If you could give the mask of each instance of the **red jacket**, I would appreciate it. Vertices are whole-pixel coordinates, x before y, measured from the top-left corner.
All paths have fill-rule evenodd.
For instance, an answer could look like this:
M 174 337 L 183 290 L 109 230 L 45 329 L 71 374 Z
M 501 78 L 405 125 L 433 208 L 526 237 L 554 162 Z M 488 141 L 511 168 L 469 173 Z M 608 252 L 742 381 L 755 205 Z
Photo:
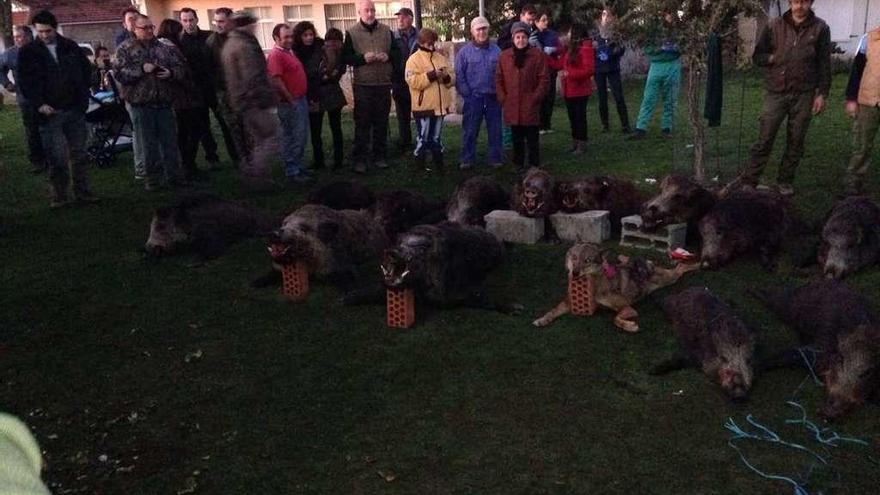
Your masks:
M 555 70 L 567 72 L 567 76 L 561 79 L 562 96 L 565 98 L 571 98 L 587 96 L 591 95 L 593 90 L 592 77 L 595 71 L 595 57 L 593 48 L 591 42 L 585 40 L 581 45 L 576 59 L 574 65 L 570 61 L 566 46 L 562 48 L 563 52 L 562 56 L 550 62 L 550 66 Z
M 506 125 L 539 125 L 539 111 L 541 102 L 549 87 L 549 73 L 545 60 L 544 52 L 533 47 L 527 51 L 525 63 L 522 69 L 515 67 L 513 48 L 505 49 L 499 57 L 495 76 L 497 97 L 502 106 L 503 119 Z

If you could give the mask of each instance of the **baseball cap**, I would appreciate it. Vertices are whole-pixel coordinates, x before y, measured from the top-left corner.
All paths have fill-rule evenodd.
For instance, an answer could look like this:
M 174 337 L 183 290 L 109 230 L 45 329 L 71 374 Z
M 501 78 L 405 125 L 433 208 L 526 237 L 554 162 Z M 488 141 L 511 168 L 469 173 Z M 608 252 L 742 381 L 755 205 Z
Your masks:
M 403 15 L 407 15 L 414 18 L 414 12 L 409 8 L 404 7 L 404 8 L 399 9 L 399 11 L 395 13 L 395 16 Z
M 486 18 L 482 16 L 478 16 L 473 19 L 470 24 L 471 29 L 477 29 L 490 26 L 489 22 Z

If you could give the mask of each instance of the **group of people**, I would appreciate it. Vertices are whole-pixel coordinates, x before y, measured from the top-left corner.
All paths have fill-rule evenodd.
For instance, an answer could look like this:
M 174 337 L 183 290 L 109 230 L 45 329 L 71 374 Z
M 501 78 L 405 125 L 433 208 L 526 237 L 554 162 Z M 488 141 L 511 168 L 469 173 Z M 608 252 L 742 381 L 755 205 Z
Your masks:
M 585 153 L 587 138 L 587 101 L 597 86 L 602 130 L 609 131 L 608 91 L 615 100 L 622 131 L 634 139 L 644 138 L 657 100 L 663 98 L 662 134 L 671 135 L 681 72 L 680 52 L 672 36 L 644 49 L 651 63 L 636 127 L 630 128 L 620 77 L 620 60 L 625 51 L 614 32 L 614 16 L 606 9 L 594 29 L 575 24 L 563 38 L 549 28 L 549 17 L 528 4 L 502 29 L 496 43 L 489 39 L 489 20 L 479 16 L 470 22 L 471 40 L 457 51 L 453 65 L 439 44 L 436 31 L 415 28 L 411 9 L 398 10 L 396 30 L 379 22 L 372 1 L 357 1 L 358 21 L 345 32 L 330 28 L 322 40 L 313 23 L 277 24 L 272 32 L 274 46 L 266 55 L 254 33 L 258 20 L 250 12 L 219 8 L 213 11 L 214 32 L 200 30 L 196 10 L 182 8 L 177 19 L 164 19 L 159 26 L 132 7 L 125 10 L 114 56 L 107 47 L 97 47 L 91 63 L 76 42 L 57 33 L 57 19 L 48 11 L 37 12 L 31 19 L 37 40 L 28 26 L 14 29 L 15 47 L 3 53 L 0 84 L 17 93 L 34 172 L 48 169 L 52 208 L 70 201 L 96 202 L 89 183 L 84 114 L 91 94 L 113 92 L 124 102 L 132 123 L 135 179 L 143 180 L 145 189 L 185 185 L 208 177 L 195 163 L 198 149 L 203 147 L 209 170 L 219 167 L 217 144 L 211 132 L 210 113 L 216 119 L 232 161 L 238 164 L 244 186 L 257 190 L 274 187 L 269 162 L 280 154 L 287 182 L 293 186 L 311 181 L 304 162 L 307 136 L 311 136 L 314 170 L 325 166 L 322 120 L 327 113 L 332 137 L 332 167 L 344 166 L 341 112 L 347 101 L 339 82 L 350 66 L 354 111 L 354 139 L 350 160 L 356 173 L 388 167 L 387 141 L 391 100 L 395 103 L 401 149 L 427 170 L 444 168 L 443 118 L 456 110 L 451 91 L 454 87 L 463 102 L 459 169 L 471 169 L 477 161 L 476 143 L 484 119 L 488 136 L 487 165 L 498 169 L 504 162 L 504 139 L 509 135 L 513 147 L 512 160 L 518 171 L 541 165 L 539 136 L 550 132 L 557 78 L 571 126 L 571 154 Z M 790 194 L 811 116 L 823 111 L 830 86 L 830 30 L 812 11 L 812 0 L 789 0 L 790 10 L 767 25 L 757 42 L 753 61 L 768 74 L 758 138 L 739 182 L 756 184 L 766 164 L 780 124 L 787 119 L 787 141 L 778 180 L 780 192 Z M 847 192 L 860 193 L 880 115 L 876 111 L 878 74 L 872 48 L 878 36 L 874 30 L 862 38 L 847 92 L 847 111 L 855 120 L 855 148 L 847 174 Z M 664 23 L 673 31 L 676 19 L 667 12 Z M 5 76 L 11 69 L 15 85 Z

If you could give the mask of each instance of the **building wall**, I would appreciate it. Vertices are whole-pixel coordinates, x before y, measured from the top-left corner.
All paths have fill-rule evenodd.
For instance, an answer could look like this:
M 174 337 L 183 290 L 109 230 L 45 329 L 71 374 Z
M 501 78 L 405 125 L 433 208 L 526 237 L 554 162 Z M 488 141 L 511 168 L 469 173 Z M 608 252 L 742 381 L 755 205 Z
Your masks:
M 79 43 L 90 43 L 93 48 L 99 45 L 109 47 L 112 51 L 114 48 L 114 40 L 116 33 L 121 27 L 121 23 L 114 22 L 103 23 L 68 25 L 60 25 L 60 31 L 64 36 L 72 39 Z
M 221 5 L 237 11 L 246 8 L 254 9 L 257 16 L 261 18 L 261 28 L 257 34 L 266 49 L 272 46 L 271 31 L 275 24 L 283 22 L 295 23 L 304 20 L 314 23 L 319 35 L 323 36 L 329 26 L 343 29 L 356 22 L 355 0 L 348 1 L 332 0 L 328 1 L 308 0 L 227 0 L 222 1 L 212 0 L 142 0 L 141 8 L 148 15 L 157 19 L 171 17 L 184 6 L 197 10 L 201 27 L 206 30 L 211 29 L 211 16 L 208 14 Z M 397 1 L 376 1 L 377 15 L 382 21 L 393 26 L 394 14 L 400 7 L 411 7 L 412 0 L 399 0 Z

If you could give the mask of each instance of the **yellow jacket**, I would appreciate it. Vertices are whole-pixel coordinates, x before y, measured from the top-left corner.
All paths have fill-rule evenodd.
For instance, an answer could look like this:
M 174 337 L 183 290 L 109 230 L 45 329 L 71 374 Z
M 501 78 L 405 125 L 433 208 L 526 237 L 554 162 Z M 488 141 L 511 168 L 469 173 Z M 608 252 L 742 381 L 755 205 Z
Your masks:
M 441 116 L 451 113 L 454 106 L 450 90 L 455 85 L 455 74 L 446 57 L 436 51 L 429 51 L 420 47 L 408 58 L 405 69 L 405 79 L 410 89 L 414 117 Z M 438 76 L 432 81 L 428 75 L 433 71 Z M 445 76 L 441 75 L 441 68 L 445 72 Z

